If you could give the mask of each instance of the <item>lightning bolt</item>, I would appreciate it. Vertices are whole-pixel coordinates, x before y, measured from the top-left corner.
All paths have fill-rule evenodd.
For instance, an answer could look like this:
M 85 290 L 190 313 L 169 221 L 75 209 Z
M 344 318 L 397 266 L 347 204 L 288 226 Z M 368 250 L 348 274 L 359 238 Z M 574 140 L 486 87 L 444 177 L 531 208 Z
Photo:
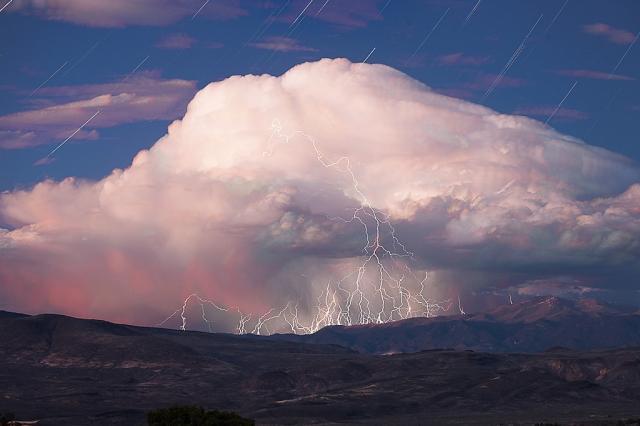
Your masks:
M 458 294 L 458 308 L 461 315 L 466 315 L 466 313 L 463 308 L 461 302 L 460 296 Z
M 224 307 L 193 293 L 185 299 L 181 307 L 158 325 L 163 325 L 175 318 L 180 318 L 179 330 L 186 330 L 188 305 L 193 304 L 199 305 L 203 322 L 208 329 L 212 330 L 212 321 L 207 317 L 205 308 L 238 316 L 237 333 L 269 334 L 284 330 L 299 334 L 313 333 L 328 325 L 379 324 L 419 316 L 432 317 L 448 311 L 453 304 L 450 299 L 438 301 L 427 297 L 427 283 L 429 276 L 427 271 L 416 271 L 408 265 L 415 256 L 398 237 L 389 215 L 374 207 L 362 188 L 350 158 L 346 156 L 331 159 L 324 154 L 313 137 L 301 131 L 286 134 L 280 121 L 274 119 L 264 157 L 272 156 L 276 148 L 293 143 L 304 143 L 308 145 L 320 165 L 328 169 L 334 169 L 345 176 L 350 183 L 350 189 L 358 205 L 352 212 L 350 217 L 326 217 L 347 225 L 353 224 L 362 228 L 363 244 L 357 266 L 335 282 L 329 281 L 317 297 L 315 304 L 303 317 L 299 310 L 299 302 L 289 301 L 280 308 L 272 307 L 259 316 L 244 313 L 237 307 Z M 465 314 L 458 297 L 458 307 L 461 314 Z

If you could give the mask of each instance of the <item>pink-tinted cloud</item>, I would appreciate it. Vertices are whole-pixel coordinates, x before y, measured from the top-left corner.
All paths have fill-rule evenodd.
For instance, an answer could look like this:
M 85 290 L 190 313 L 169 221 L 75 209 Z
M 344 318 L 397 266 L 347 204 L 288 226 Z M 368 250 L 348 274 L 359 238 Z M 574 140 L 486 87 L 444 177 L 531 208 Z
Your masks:
M 38 136 L 36 132 L 32 131 L 10 130 L 0 130 L 0 147 L 6 149 L 15 149 L 33 146 L 38 144 Z
M 456 52 L 450 54 L 444 55 L 437 58 L 437 62 L 442 65 L 449 65 L 447 66 L 456 65 L 479 66 L 490 62 L 490 57 L 486 56 L 479 56 L 467 55 L 461 52 Z
M 166 36 L 161 39 L 156 46 L 160 48 L 167 49 L 179 49 L 177 50 L 187 49 L 191 48 L 196 42 L 195 39 L 185 34 L 179 33 L 175 33 Z
M 311 52 L 318 50 L 307 46 L 301 45 L 299 41 L 291 38 L 279 36 L 272 36 L 260 41 L 251 43 L 249 45 L 256 48 L 284 52 Z
M 611 74 L 611 73 L 592 70 L 576 69 L 564 69 L 556 71 L 558 74 L 577 78 L 581 78 L 603 80 L 615 80 L 628 81 L 635 80 L 635 78 L 628 76 L 617 74 Z
M 117 169 L 99 181 L 43 181 L 32 188 L 0 194 L 0 268 L 0 299 L 5 309 L 59 312 L 154 324 L 173 311 L 192 292 L 257 315 L 289 303 L 307 323 L 313 320 L 320 297 L 344 306 L 358 276 L 360 294 L 370 297 L 372 309 L 380 305 L 379 276 L 386 277 L 375 262 L 360 273 L 365 249 L 378 242 L 406 256 L 380 256 L 393 279 L 385 278 L 385 291 L 399 293 L 398 283 L 413 295 L 428 277 L 425 300 L 483 286 L 515 286 L 541 278 L 571 277 L 571 286 L 588 278 L 591 288 L 612 288 L 637 275 L 640 258 L 640 169 L 629 159 L 560 133 L 536 120 L 497 112 L 475 104 L 439 94 L 402 73 L 384 65 L 355 64 L 343 59 L 301 64 L 280 76 L 236 76 L 209 85 L 195 95 L 182 119 L 170 124 L 167 134 L 152 147 L 137 154 L 128 168 Z M 382 219 L 383 235 L 373 239 L 375 217 Z M 387 222 L 393 225 L 397 239 L 392 238 Z
M 546 118 L 552 115 L 557 119 L 574 120 L 585 120 L 590 116 L 585 112 L 569 108 L 560 108 L 556 110 L 556 106 L 537 106 L 535 107 L 525 107 L 519 108 L 514 111 L 515 114 L 531 116 L 542 118 Z
M 4 12 L 19 12 L 39 16 L 51 20 L 69 22 L 77 24 L 98 27 L 120 27 L 132 25 L 150 25 L 154 26 L 171 24 L 189 16 L 193 16 L 204 2 L 198 0 L 16 0 L 9 5 Z M 232 19 L 247 15 L 247 11 L 241 7 L 239 0 L 219 0 L 210 2 L 197 16 L 212 19 Z
M 195 91 L 195 82 L 176 79 L 162 79 L 156 73 L 146 72 L 113 83 L 45 88 L 38 93 L 46 98 L 35 102 L 42 105 L 38 108 L 0 116 L 0 148 L 14 149 L 62 141 L 80 126 L 88 118 L 97 111 L 102 111 L 90 124 L 74 136 L 74 140 L 89 140 L 98 138 L 98 134 L 95 129 L 110 127 L 120 124 L 146 120 L 174 119 L 184 110 L 187 101 Z
M 586 25 L 583 28 L 585 32 L 593 35 L 600 36 L 605 38 L 609 41 L 613 43 L 620 44 L 630 44 L 635 39 L 635 34 L 630 31 L 616 28 L 604 23 L 596 23 L 592 24 Z

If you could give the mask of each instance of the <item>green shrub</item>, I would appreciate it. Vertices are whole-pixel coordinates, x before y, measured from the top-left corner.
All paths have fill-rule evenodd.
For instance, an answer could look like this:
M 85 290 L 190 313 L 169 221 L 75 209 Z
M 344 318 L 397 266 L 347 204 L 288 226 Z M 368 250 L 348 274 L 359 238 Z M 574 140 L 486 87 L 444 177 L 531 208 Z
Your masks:
M 148 413 L 147 420 L 149 426 L 252 426 L 256 424 L 253 420 L 244 418 L 235 413 L 215 410 L 211 411 L 205 411 L 202 407 L 194 406 L 174 406 L 169 408 L 155 410 Z

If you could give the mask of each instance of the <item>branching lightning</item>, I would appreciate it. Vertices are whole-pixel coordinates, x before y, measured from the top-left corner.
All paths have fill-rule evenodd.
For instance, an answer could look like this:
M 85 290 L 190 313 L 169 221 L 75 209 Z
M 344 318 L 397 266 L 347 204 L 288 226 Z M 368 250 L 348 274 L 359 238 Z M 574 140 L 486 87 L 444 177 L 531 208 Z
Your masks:
M 268 334 L 284 331 L 299 334 L 313 333 L 326 326 L 334 325 L 377 324 L 418 316 L 433 317 L 449 310 L 453 304 L 450 299 L 438 301 L 426 296 L 429 275 L 427 271 L 417 271 L 408 266 L 414 255 L 396 235 L 396 231 L 388 215 L 373 206 L 361 187 L 350 158 L 345 155 L 331 160 L 322 152 L 314 138 L 300 130 L 286 135 L 279 121 L 273 120 L 267 151 L 263 152 L 264 157 L 270 157 L 278 146 L 301 142 L 309 145 L 319 164 L 324 168 L 336 170 L 347 178 L 352 196 L 358 204 L 349 217 L 332 217 L 328 218 L 343 224 L 359 226 L 362 230 L 363 239 L 362 254 L 353 259 L 357 266 L 335 282 L 329 281 L 317 297 L 314 305 L 301 311 L 299 302 L 291 301 L 278 308 L 271 308 L 259 316 L 243 313 L 238 307 L 228 308 L 194 294 L 188 295 L 181 307 L 158 325 L 163 325 L 175 318 L 181 318 L 179 329 L 186 330 L 188 304 L 199 305 L 205 325 L 211 331 L 212 321 L 206 316 L 205 307 L 237 317 L 236 333 Z M 458 297 L 458 308 L 464 316 L 464 311 Z

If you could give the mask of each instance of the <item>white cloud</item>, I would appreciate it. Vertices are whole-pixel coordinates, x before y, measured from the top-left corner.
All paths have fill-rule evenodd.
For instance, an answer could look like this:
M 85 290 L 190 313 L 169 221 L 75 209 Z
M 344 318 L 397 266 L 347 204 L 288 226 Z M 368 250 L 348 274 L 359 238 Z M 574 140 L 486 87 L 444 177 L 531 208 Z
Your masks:
M 628 158 L 585 144 L 529 118 L 500 114 L 485 107 L 435 93 L 422 84 L 384 65 L 355 64 L 339 59 L 300 64 L 281 76 L 237 76 L 208 85 L 193 98 L 183 119 L 172 123 L 167 134 L 150 149 L 140 152 L 126 170 L 117 170 L 98 182 L 75 181 L 43 182 L 30 189 L 0 195 L 0 218 L 11 230 L 0 236 L 0 296 L 11 308 L 25 310 L 60 310 L 71 313 L 147 322 L 169 312 L 183 296 L 194 292 L 255 312 L 293 299 L 301 302 L 301 310 L 315 299 L 330 278 L 338 278 L 360 261 L 365 240 L 360 225 L 333 219 L 337 216 L 349 217 L 361 200 L 342 159 L 334 168 L 321 165 L 347 157 L 361 192 L 376 210 L 388 216 L 408 250 L 414 252 L 415 271 L 432 270 L 433 291 L 444 297 L 472 283 L 510 286 L 533 280 L 572 277 L 572 286 L 586 273 L 614 271 L 620 276 L 636 272 L 640 254 L 640 171 Z M 594 278 L 589 287 L 614 287 L 600 275 Z M 365 292 L 374 291 L 372 277 L 367 275 Z M 386 234 L 382 238 L 390 248 L 394 244 Z M 273 123 L 280 123 L 281 132 L 274 131 Z M 402 258 L 399 268 L 411 260 Z

